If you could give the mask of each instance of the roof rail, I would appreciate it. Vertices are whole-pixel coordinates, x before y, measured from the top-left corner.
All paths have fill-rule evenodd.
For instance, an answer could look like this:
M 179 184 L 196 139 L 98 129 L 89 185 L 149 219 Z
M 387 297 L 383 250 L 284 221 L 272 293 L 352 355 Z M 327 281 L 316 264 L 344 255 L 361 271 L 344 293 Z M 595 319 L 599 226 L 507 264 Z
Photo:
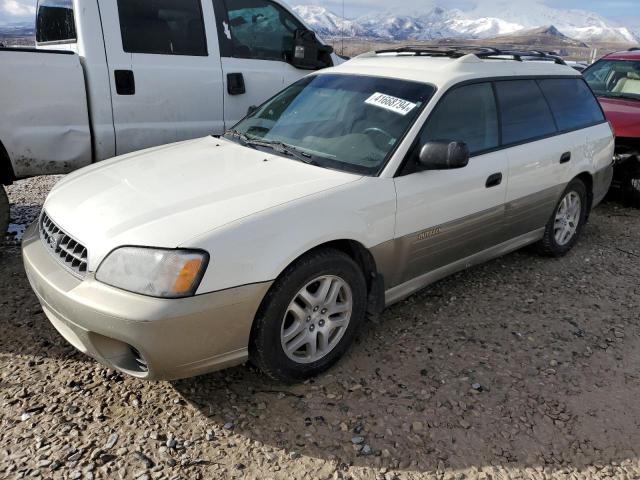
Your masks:
M 516 61 L 538 60 L 545 61 L 552 61 L 557 64 L 566 65 L 563 59 L 555 52 L 548 52 L 537 50 L 526 50 L 504 49 L 488 46 L 448 45 L 422 46 L 409 45 L 400 47 L 373 51 L 373 55 L 389 53 L 404 53 L 422 56 L 458 58 L 471 54 L 483 59 L 508 59 Z
M 628 51 L 631 52 L 636 51 L 640 51 L 640 47 L 631 47 L 633 48 L 629 48 Z

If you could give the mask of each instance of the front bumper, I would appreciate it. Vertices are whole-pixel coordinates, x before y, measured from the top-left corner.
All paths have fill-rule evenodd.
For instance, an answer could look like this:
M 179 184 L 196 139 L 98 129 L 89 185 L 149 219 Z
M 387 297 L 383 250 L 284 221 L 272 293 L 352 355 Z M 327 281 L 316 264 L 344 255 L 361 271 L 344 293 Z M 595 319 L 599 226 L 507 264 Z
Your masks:
M 48 319 L 63 337 L 77 349 L 105 364 L 136 377 L 151 380 L 170 380 L 198 375 L 243 363 L 248 358 L 248 344 L 252 323 L 258 308 L 272 282 L 243 286 L 223 291 L 181 299 L 157 299 L 127 292 L 97 282 L 90 273 L 83 281 L 78 279 L 66 271 L 58 261 L 46 250 L 39 237 L 36 225 L 32 225 L 25 234 L 22 249 L 26 273 Z

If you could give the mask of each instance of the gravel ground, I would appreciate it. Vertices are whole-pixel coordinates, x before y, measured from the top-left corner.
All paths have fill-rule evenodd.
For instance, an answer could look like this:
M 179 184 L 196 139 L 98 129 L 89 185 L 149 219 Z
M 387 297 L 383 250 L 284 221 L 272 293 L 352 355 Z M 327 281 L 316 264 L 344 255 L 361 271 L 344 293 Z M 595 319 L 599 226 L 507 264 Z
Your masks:
M 0 477 L 183 479 L 235 478 L 258 479 L 539 479 L 640 478 L 640 213 L 609 203 L 597 208 L 579 246 L 563 260 L 545 259 L 525 250 L 451 277 L 388 309 L 378 323 L 366 325 L 347 357 L 326 375 L 301 385 L 286 387 L 272 382 L 247 366 L 179 382 L 146 383 L 125 377 L 73 351 L 48 323 L 24 277 L 19 251 L 10 245 L 0 251 Z M 42 178 L 16 184 L 9 191 L 15 217 L 31 217 L 55 178 Z

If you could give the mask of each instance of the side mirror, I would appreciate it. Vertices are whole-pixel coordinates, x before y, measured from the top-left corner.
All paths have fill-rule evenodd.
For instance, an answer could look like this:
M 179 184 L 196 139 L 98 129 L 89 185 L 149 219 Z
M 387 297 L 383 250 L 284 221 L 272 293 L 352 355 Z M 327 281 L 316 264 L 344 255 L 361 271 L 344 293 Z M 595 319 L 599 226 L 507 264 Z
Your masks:
M 311 70 L 316 70 L 330 66 L 332 64 L 330 55 L 333 51 L 333 47 L 323 45 L 318 41 L 314 32 L 306 29 L 297 29 L 294 34 L 294 49 L 289 60 L 292 66 L 300 69 Z
M 419 155 L 419 163 L 424 169 L 431 170 L 438 170 L 462 168 L 468 165 L 470 154 L 466 143 L 454 141 L 432 141 L 424 144 L 421 148 Z

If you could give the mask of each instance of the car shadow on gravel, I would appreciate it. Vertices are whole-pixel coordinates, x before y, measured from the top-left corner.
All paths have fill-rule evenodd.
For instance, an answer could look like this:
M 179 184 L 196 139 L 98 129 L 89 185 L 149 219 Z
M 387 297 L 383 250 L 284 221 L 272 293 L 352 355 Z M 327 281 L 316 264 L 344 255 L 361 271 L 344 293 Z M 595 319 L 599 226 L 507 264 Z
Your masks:
M 528 251 L 512 254 L 438 283 L 386 311 L 378 323 L 366 326 L 348 355 L 328 373 L 302 385 L 286 386 L 272 382 L 255 370 L 245 367 L 173 383 L 174 388 L 205 417 L 210 428 L 217 432 L 229 429 L 254 442 L 286 450 L 292 458 L 302 455 L 333 461 L 338 465 L 385 467 L 411 471 L 442 472 L 446 469 L 478 469 L 495 465 L 539 468 L 586 470 L 637 459 L 640 455 L 640 331 L 640 267 L 640 258 L 636 253 L 640 223 L 636 214 L 620 215 L 611 207 L 605 207 L 586 231 L 577 249 L 563 259 L 543 259 Z M 628 236 L 611 238 L 610 223 L 626 222 Z
M 29 358 L 28 362 L 36 362 L 45 357 L 49 358 L 72 359 L 84 362 L 91 360 L 78 352 L 65 341 L 46 318 L 38 301 L 31 289 L 23 269 L 21 254 L 19 248 L 8 242 L 0 246 L 0 333 L 0 354 Z

